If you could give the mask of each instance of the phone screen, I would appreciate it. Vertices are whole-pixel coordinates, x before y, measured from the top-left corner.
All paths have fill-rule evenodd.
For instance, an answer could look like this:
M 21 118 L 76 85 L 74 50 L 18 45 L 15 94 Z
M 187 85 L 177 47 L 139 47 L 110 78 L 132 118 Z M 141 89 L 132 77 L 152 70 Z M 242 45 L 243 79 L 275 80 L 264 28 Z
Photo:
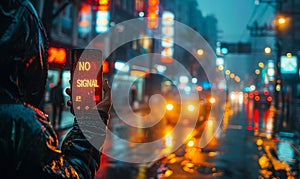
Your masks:
M 72 49 L 71 54 L 71 81 L 72 97 L 73 109 L 77 111 L 85 112 L 89 112 L 91 110 L 96 109 L 94 108 L 102 99 L 102 66 L 101 62 L 102 54 L 101 50 L 95 49 Z

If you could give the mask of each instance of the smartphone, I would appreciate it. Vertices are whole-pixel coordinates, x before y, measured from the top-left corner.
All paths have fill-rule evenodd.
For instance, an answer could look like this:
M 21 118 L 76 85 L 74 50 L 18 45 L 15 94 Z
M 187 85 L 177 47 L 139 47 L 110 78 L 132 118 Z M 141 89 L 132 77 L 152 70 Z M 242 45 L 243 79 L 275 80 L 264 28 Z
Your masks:
M 72 94 L 71 98 L 73 106 L 74 111 L 85 112 L 90 112 L 91 110 L 95 110 L 95 106 L 102 100 L 102 54 L 101 50 L 97 49 L 71 49 L 71 86 Z

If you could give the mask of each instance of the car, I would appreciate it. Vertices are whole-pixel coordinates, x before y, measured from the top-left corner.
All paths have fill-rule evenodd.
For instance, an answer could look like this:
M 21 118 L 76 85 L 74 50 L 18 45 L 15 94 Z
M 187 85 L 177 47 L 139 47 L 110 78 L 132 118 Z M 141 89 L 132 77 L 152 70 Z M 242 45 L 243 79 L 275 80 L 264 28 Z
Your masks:
M 271 105 L 273 99 L 272 96 L 269 91 L 265 90 L 263 91 L 256 91 L 252 94 L 254 94 L 253 98 L 254 102 L 254 107 L 257 108 L 269 108 Z
M 170 124 L 176 124 L 178 121 L 180 117 L 184 117 L 183 119 L 183 123 L 186 124 L 193 122 L 194 119 L 197 118 L 197 124 L 199 124 L 205 120 L 207 118 L 210 111 L 210 107 L 211 103 L 215 103 L 215 98 L 211 97 L 206 99 L 200 98 L 198 99 L 200 100 L 188 99 L 179 99 L 176 97 L 172 97 L 174 98 L 168 98 L 166 101 L 166 112 L 165 117 Z

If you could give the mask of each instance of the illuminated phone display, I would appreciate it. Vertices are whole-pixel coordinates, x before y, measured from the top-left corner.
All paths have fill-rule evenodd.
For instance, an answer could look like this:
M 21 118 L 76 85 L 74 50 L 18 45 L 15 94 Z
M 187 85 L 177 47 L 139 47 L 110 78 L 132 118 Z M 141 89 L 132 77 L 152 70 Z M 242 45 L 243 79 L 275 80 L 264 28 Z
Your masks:
M 74 110 L 81 111 L 88 111 L 93 109 L 102 99 L 102 67 L 101 62 L 102 54 L 100 50 L 96 49 L 73 49 L 71 52 L 71 56 L 72 62 L 71 67 L 72 101 Z

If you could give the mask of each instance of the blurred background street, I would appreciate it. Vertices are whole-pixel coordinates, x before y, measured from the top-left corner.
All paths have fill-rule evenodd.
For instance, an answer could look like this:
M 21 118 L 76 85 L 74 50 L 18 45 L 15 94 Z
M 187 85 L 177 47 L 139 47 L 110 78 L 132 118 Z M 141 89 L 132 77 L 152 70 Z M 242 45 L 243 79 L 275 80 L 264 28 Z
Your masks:
M 103 155 L 101 168 L 97 173 L 96 178 L 247 178 L 300 178 L 299 160 L 300 120 L 300 75 L 299 66 L 300 44 L 300 18 L 299 14 L 300 4 L 299 0 L 229 0 L 225 1 L 211 0 L 98 0 L 41 0 L 33 2 L 46 27 L 49 39 L 49 71 L 44 100 L 40 107 L 47 113 L 52 121 L 53 111 L 50 92 L 61 79 L 65 104 L 69 97 L 64 91 L 70 86 L 71 68 L 71 50 L 75 48 L 84 48 L 97 36 L 103 37 L 102 41 L 91 43 L 93 47 L 102 50 L 102 76 L 109 81 L 116 98 L 113 106 L 109 128 L 114 134 L 127 141 L 133 142 L 132 145 L 113 145 L 114 141 L 109 139 L 104 150 L 116 152 L 114 158 Z M 153 154 L 162 155 L 160 159 L 149 162 L 124 162 L 115 158 L 141 157 L 148 154 L 139 148 L 137 143 L 147 143 L 164 138 L 164 144 L 153 146 Z M 62 112 L 62 124 L 53 126 L 62 140 L 72 126 L 74 117 L 70 112 L 69 108 L 65 105 Z M 76 109 L 85 111 L 89 107 L 79 103 L 86 101 L 85 95 L 92 94 L 83 87 L 90 82 L 88 78 L 97 72 L 91 70 L 85 78 L 75 84 L 84 96 L 77 95 L 76 100 L 79 104 Z M 154 121 L 144 118 L 152 112 L 156 114 L 158 123 L 150 127 L 134 127 L 123 121 L 130 115 L 135 114 L 131 120 L 140 119 L 140 124 L 149 124 Z M 180 123 L 182 133 L 189 136 L 169 135 L 184 113 L 185 118 Z M 142 26 L 120 24 L 136 18 L 150 18 Z M 207 145 L 199 147 L 199 143 L 204 139 L 203 132 L 208 140 Z M 180 146 L 174 146 L 176 139 L 186 137 Z M 177 22 L 185 24 L 189 29 L 178 29 Z M 127 37 L 135 34 L 135 39 L 122 44 Z M 150 106 L 150 98 L 163 103 Z M 199 40 L 190 32 L 194 32 L 204 37 Z M 159 58 L 144 55 L 159 54 Z M 217 108 L 221 111 L 216 115 L 213 108 Z M 137 60 L 136 64 L 129 63 L 133 59 Z M 82 66 L 87 72 L 90 66 Z M 184 67 L 186 74 L 179 70 Z M 197 92 L 197 97 L 191 95 Z M 222 120 L 217 120 L 218 115 Z

